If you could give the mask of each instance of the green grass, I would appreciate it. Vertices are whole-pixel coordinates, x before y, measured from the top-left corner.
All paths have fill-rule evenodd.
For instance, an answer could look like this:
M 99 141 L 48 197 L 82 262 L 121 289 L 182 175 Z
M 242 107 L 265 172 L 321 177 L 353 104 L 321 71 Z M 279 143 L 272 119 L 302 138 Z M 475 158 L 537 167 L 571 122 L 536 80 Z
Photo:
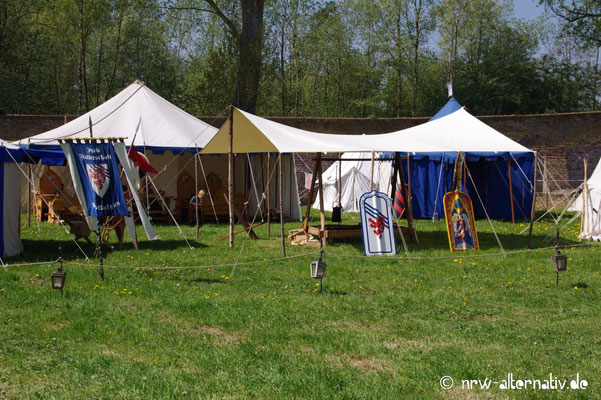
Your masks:
M 85 262 L 59 227 L 45 224 L 22 229 L 26 253 L 10 263 L 53 260 L 58 257 L 58 245 L 63 244 L 67 275 L 65 296 L 50 288 L 49 277 L 57 264 L 8 267 L 8 272 L 0 271 L 0 398 L 19 399 L 45 398 L 66 399 L 108 398 L 125 399 L 177 398 L 411 398 L 422 399 L 451 398 L 601 398 L 600 263 L 598 246 L 565 248 L 570 264 L 557 287 L 548 250 L 497 256 L 499 250 L 486 220 L 477 222 L 483 257 L 472 258 L 450 253 L 443 222 L 417 221 L 420 243 L 409 245 L 412 257 L 451 256 L 445 259 L 345 258 L 335 254 L 362 255 L 361 241 L 332 242 L 326 249 L 327 274 L 321 292 L 309 275 L 310 256 L 257 264 L 182 270 L 164 267 L 228 264 L 237 260 L 244 236 L 236 236 L 236 248 L 230 251 L 227 240 L 215 240 L 229 231 L 225 224 L 203 226 L 199 242 L 194 241 L 193 227 L 182 227 L 195 249 L 191 251 L 173 226 L 156 226 L 162 240 L 155 242 L 142 241 L 139 252 L 127 241 L 124 250 L 108 253 L 105 264 L 153 268 L 144 270 L 106 268 L 106 280 L 99 280 L 96 259 L 87 266 L 75 266 L 68 262 Z M 575 378 L 577 373 L 590 384 L 586 391 L 461 389 L 461 379 L 502 379 L 512 372 L 515 379 Z M 256 230 L 260 241 L 246 241 L 240 262 L 281 257 L 279 225 L 273 225 L 270 240 L 265 225 Z M 519 235 L 525 224 L 496 221 L 495 226 L 507 251 L 526 249 L 526 235 Z M 535 226 L 533 245 L 539 247 L 552 245 L 542 239 L 555 229 L 548 219 Z M 455 388 L 443 391 L 438 382 L 444 374 L 455 378 Z M 562 242 L 576 244 L 577 224 L 562 234 Z M 303 254 L 316 249 L 287 246 L 289 255 Z M 286 230 L 299 225 L 289 223 Z

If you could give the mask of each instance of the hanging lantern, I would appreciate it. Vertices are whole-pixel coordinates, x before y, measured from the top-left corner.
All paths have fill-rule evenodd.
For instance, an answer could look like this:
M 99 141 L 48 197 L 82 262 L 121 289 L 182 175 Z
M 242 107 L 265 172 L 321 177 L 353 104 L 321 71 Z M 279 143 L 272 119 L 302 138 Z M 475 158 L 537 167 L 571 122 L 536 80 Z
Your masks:
M 563 271 L 567 270 L 567 256 L 561 253 L 559 249 L 557 247 L 556 254 L 552 255 L 551 258 L 556 272 Z
M 61 255 L 58 260 L 59 266 L 57 270 L 51 274 L 51 284 L 53 289 L 57 290 L 61 290 L 62 295 L 64 287 L 66 278 L 66 272 L 64 272 L 62 268 L 63 264 L 62 251 L 62 245 L 59 248 Z
M 58 290 L 60 289 L 62 294 L 64 288 L 66 277 L 66 273 L 62 270 L 62 266 L 58 266 L 60 267 L 56 270 L 58 271 L 53 272 L 51 276 L 52 288 Z
M 317 279 L 323 279 L 326 269 L 327 266 L 325 262 L 323 262 L 321 256 L 318 260 L 311 262 L 310 266 L 311 272 L 311 277 Z

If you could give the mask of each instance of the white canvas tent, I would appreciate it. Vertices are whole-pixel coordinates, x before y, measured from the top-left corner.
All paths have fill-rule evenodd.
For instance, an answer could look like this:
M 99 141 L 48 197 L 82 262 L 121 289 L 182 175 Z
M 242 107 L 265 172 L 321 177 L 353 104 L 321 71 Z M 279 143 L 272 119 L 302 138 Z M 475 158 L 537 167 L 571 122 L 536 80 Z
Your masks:
M 371 178 L 371 153 L 344 153 L 341 157 L 341 161 L 336 161 L 323 173 L 324 205 L 324 209 L 331 212 L 333 207 L 338 205 L 339 189 L 340 187 L 340 204 L 344 212 L 359 212 L 359 206 L 358 201 L 362 194 L 369 191 Z M 373 189 L 386 193 L 390 193 L 390 183 L 393 172 L 392 163 L 384 161 L 377 161 L 380 157 L 382 153 L 374 154 L 376 161 L 374 166 Z M 312 206 L 315 210 L 320 208 L 319 199 L 316 199 Z
M 57 128 L 20 141 L 21 145 L 36 149 L 60 149 L 57 138 L 90 138 L 90 119 L 92 124 L 92 134 L 93 138 L 125 137 L 125 145 L 129 147 L 133 143 L 140 152 L 144 152 L 152 165 L 160 172 L 152 178 L 157 187 L 164 191 L 166 199 L 174 199 L 177 193 L 177 177 L 185 170 L 193 176 L 198 175 L 198 186 L 203 187 L 205 183 L 204 177 L 213 171 L 223 182 L 227 182 L 227 158 L 222 156 L 209 155 L 201 157 L 201 164 L 195 168 L 195 153 L 204 147 L 216 134 L 217 129 L 171 104 L 140 82 L 136 81 L 119 93 L 99 106 L 64 125 Z M 257 198 L 252 182 L 259 184 L 266 181 L 265 161 L 255 157 L 236 157 L 235 192 L 244 194 L 248 201 L 247 212 L 254 214 L 257 202 Z M 292 218 L 300 218 L 300 212 L 296 182 L 292 160 L 289 156 L 284 161 L 285 191 L 284 206 Z M 53 167 L 60 174 L 65 186 L 70 180 L 67 167 Z M 170 209 L 175 208 L 175 202 L 170 200 Z
M 10 257 L 18 254 L 23 251 L 23 246 L 20 236 L 20 191 L 13 189 L 20 186 L 20 181 L 21 173 L 18 166 L 14 161 L 20 161 L 19 149 L 9 144 L 0 141 L 0 205 L 2 209 L 0 216 L 0 257 Z
M 582 213 L 582 220 L 580 237 L 585 239 L 601 241 L 601 162 L 599 162 L 596 167 L 580 195 L 571 206 L 568 210 L 573 211 L 577 211 Z

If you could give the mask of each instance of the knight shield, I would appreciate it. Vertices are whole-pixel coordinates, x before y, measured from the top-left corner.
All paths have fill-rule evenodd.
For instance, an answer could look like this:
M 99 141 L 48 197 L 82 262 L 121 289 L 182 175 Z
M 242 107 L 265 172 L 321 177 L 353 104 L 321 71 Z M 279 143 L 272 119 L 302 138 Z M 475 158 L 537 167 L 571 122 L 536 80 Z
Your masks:
M 108 189 L 110 185 L 110 176 L 108 173 L 108 166 L 105 162 L 101 164 L 85 164 L 90 184 L 93 190 L 99 197 L 103 198 Z
M 374 190 L 363 194 L 359 200 L 362 234 L 365 255 L 396 255 L 396 245 L 394 231 L 394 223 L 392 215 L 391 202 L 386 194 Z

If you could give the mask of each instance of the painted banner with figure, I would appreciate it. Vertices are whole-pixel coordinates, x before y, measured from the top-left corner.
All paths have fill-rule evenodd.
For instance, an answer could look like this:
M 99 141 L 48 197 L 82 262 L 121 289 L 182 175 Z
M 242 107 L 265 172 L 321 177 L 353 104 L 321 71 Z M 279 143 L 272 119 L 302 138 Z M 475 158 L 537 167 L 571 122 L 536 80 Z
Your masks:
M 479 250 L 473 207 L 470 197 L 465 193 L 457 191 L 445 193 L 443 200 L 449 243 L 451 251 Z
M 365 255 L 369 256 L 374 255 L 396 255 L 396 245 L 394 231 L 394 223 L 392 215 L 391 202 L 389 198 L 385 193 L 379 192 L 374 190 L 363 194 L 359 201 L 361 224 L 364 249 Z
M 117 158 L 112 143 L 70 143 L 71 154 L 78 173 L 81 187 L 85 201 L 85 207 L 88 215 L 93 217 L 118 216 L 128 216 L 127 204 L 125 200 L 117 163 Z

